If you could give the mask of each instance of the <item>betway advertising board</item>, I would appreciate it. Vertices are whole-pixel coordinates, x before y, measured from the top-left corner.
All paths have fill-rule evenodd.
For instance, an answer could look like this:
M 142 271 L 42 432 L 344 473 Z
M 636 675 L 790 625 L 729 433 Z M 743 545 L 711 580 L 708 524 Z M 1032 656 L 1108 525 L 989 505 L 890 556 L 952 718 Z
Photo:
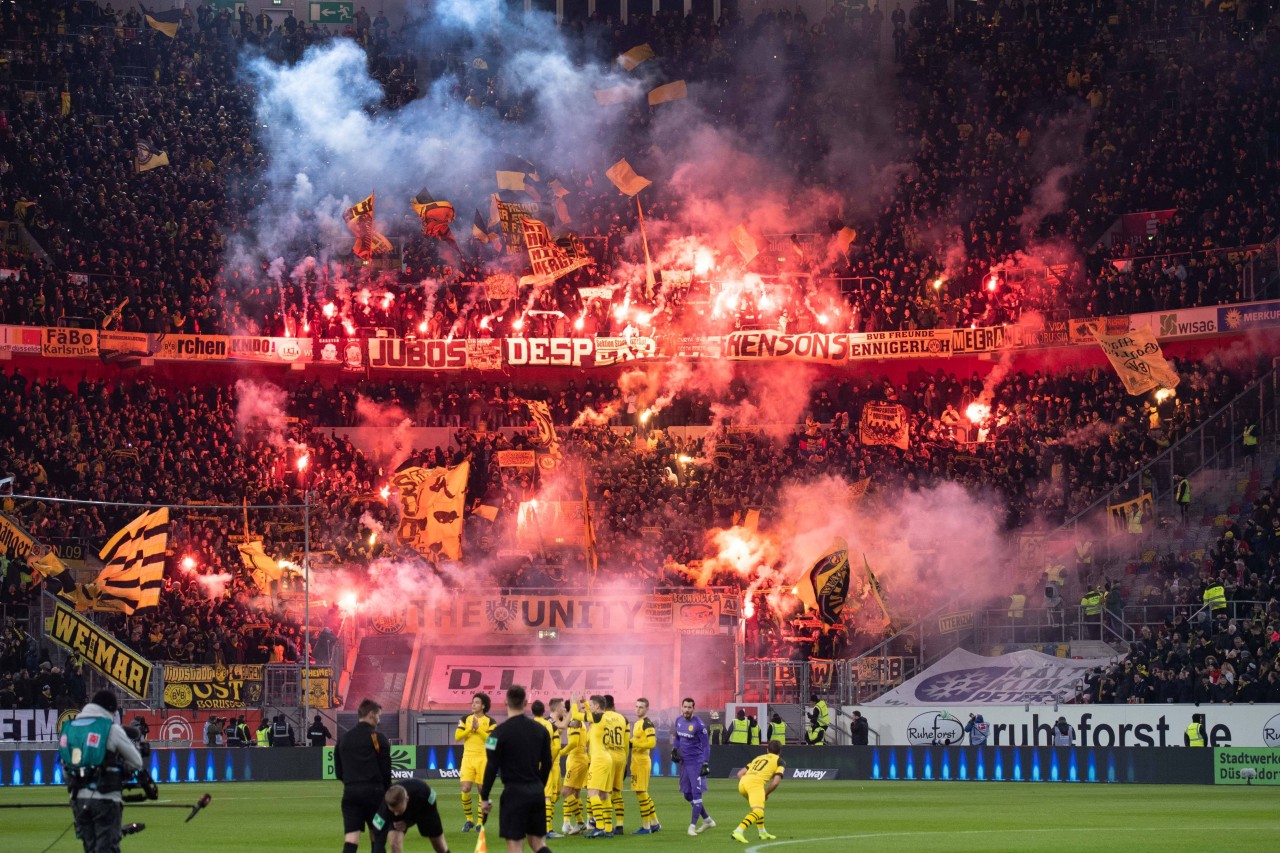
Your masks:
M 859 707 L 872 729 L 879 734 L 881 746 L 967 744 L 964 728 L 972 715 L 982 715 L 989 728 L 988 746 L 1052 746 L 1053 727 L 1060 716 L 1075 730 L 1074 745 L 1084 747 L 1184 747 L 1183 735 L 1194 713 L 1205 713 L 1209 747 L 1247 747 L 1280 749 L 1280 705 L 1058 705 L 1015 706 L 957 702 L 926 707 Z

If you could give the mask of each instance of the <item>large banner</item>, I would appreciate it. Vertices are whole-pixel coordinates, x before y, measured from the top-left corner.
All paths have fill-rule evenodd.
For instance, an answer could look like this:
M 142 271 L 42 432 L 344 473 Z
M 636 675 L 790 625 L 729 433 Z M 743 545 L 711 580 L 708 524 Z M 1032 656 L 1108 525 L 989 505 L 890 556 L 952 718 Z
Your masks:
M 905 408 L 899 404 L 877 403 L 866 403 L 863 409 L 860 422 L 860 440 L 863 445 L 891 445 L 906 451 L 909 446 L 909 427 Z
M 1154 332 L 1149 328 L 1140 328 L 1121 335 L 1110 335 L 1096 332 L 1095 337 L 1125 386 L 1127 392 L 1132 395 L 1140 395 L 1157 388 L 1175 388 L 1180 380 L 1176 372 L 1164 357 Z
M 653 338 L 638 336 L 626 337 L 582 338 L 509 338 L 502 341 L 505 364 L 511 366 L 602 367 L 638 360 L 657 358 L 657 344 Z
M 100 672 L 119 688 L 140 699 L 147 696 L 154 666 L 139 654 L 59 600 L 56 604 L 51 629 L 47 631 L 49 638 L 64 648 L 76 653 L 88 664 Z
M 540 205 L 535 202 L 521 203 L 504 201 L 495 199 L 495 203 L 498 213 L 498 220 L 502 230 L 504 243 L 507 254 L 523 254 L 526 250 L 523 224 L 526 217 L 535 217 L 539 215 Z
M 57 741 L 59 713 L 56 709 L 0 709 L 0 742 L 15 742 L 24 743 Z
M 607 632 L 614 635 L 640 633 L 660 637 L 674 634 L 716 634 L 728 632 L 730 628 L 720 626 L 721 616 L 735 612 L 736 597 L 705 590 L 689 590 L 672 593 L 658 593 L 645 596 L 567 595 L 503 595 L 497 591 L 474 594 L 465 599 L 454 598 L 446 602 L 413 602 L 418 611 L 416 619 L 411 616 L 405 621 L 425 630 L 482 635 L 534 635 L 551 629 L 561 635 Z
M 924 707 L 859 708 L 879 736 L 881 746 L 966 744 L 964 728 L 971 715 L 981 714 L 989 727 L 988 746 L 1052 746 L 1052 728 L 1061 716 L 1075 731 L 1075 747 L 1183 747 L 1183 734 L 1194 713 L 1205 713 L 1209 747 L 1270 747 L 1273 755 L 1280 746 L 1280 708 L 1274 705 L 1189 705 L 1159 704 L 1081 705 L 1069 704 L 991 705 L 957 700 L 941 700 Z
M 671 669 L 666 661 L 661 663 L 638 648 L 630 653 L 595 654 L 585 651 L 577 654 L 564 652 L 533 654 L 505 649 L 500 653 L 487 654 L 475 649 L 433 649 L 427 673 L 429 697 L 433 703 L 466 705 L 477 690 L 500 696 L 511 684 L 524 685 L 532 697 L 568 696 L 581 692 L 613 695 L 621 708 L 642 696 L 649 698 L 660 708 L 667 704 L 657 683 L 659 671 Z
M 155 346 L 155 358 L 167 360 L 198 361 L 210 361 L 227 360 L 230 350 L 230 338 L 226 336 L 210 336 L 179 334 L 170 334 L 160 337 Z
M 166 707 L 175 709 L 210 710 L 244 709 L 260 705 L 262 700 L 264 669 L 263 665 L 192 665 L 164 664 L 164 702 Z
M 232 360 L 279 364 L 311 361 L 313 357 L 312 338 L 240 336 L 234 336 L 229 339 L 230 343 L 229 356 Z
M 97 357 L 99 353 L 98 334 L 97 330 L 56 327 L 58 328 L 44 328 L 41 349 L 41 354 L 46 357 Z
M 868 703 L 876 706 L 958 704 L 1017 704 L 1053 702 L 1072 697 L 1085 673 L 1094 668 L 1110 666 L 1111 659 L 1063 659 L 1028 650 L 1023 650 L 989 658 L 958 648 L 905 683 Z
M 794 360 L 838 364 L 853 360 L 897 358 L 949 357 L 952 350 L 952 330 L 911 330 L 867 333 L 815 333 L 787 334 L 771 331 L 735 332 L 722 338 L 720 357 L 731 360 Z
M 406 340 L 391 338 L 369 338 L 368 343 L 368 366 L 375 369 L 396 369 L 433 371 L 446 370 L 460 370 L 468 367 L 470 345 L 482 343 L 461 338 L 442 340 Z
M 950 351 L 954 354 L 986 353 L 996 351 L 1005 347 L 1007 343 L 1005 327 L 964 328 L 951 330 L 951 346 Z
M 1280 301 L 1271 301 L 1238 306 L 1217 308 L 1217 325 L 1220 330 L 1233 332 L 1246 331 L 1259 328 L 1273 328 L 1280 325 Z

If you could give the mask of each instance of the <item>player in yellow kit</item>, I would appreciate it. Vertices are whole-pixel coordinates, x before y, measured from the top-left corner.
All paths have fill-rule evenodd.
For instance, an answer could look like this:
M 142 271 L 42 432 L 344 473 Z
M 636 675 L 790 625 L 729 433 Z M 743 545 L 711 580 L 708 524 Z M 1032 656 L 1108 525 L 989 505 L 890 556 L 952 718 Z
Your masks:
M 637 718 L 632 727 L 630 740 L 631 788 L 637 796 L 642 826 L 632 834 L 645 835 L 658 832 L 661 828 L 658 820 L 654 803 L 648 792 L 652 761 L 652 751 L 656 746 L 656 730 L 652 721 L 647 716 L 650 701 L 641 697 L 636 703 Z
M 614 744 L 623 743 L 625 736 L 625 722 L 621 726 L 614 720 L 606 717 L 607 713 L 604 696 L 594 695 L 589 698 L 588 759 L 587 785 L 590 813 L 597 828 L 584 837 L 597 838 L 613 835 L 613 813 L 611 794 L 614 776 L 612 749 Z M 620 716 L 615 713 L 611 717 L 621 720 Z
M 553 830 L 554 805 L 560 794 L 561 784 L 560 757 L 562 753 L 559 723 L 563 720 L 563 699 L 551 699 L 550 703 L 552 707 L 552 715 L 549 719 L 546 715 L 546 706 L 539 700 L 532 701 L 530 709 L 534 719 L 546 729 L 550 737 L 552 761 L 552 767 L 544 788 L 547 828 L 546 837 L 557 838 L 561 836 Z
M 779 757 L 782 747 L 781 743 L 775 740 L 769 742 L 766 753 L 750 762 L 746 767 L 739 771 L 739 791 L 749 802 L 750 810 L 733 832 L 731 837 L 744 844 L 749 843 L 744 832 L 754 824 L 758 827 L 760 840 L 770 840 L 776 837 L 765 830 L 764 819 L 765 800 L 777 787 L 781 781 L 784 769 Z
M 605 705 L 605 725 L 612 731 L 621 733 L 621 738 L 606 738 L 613 766 L 613 775 L 609 797 L 614 816 L 612 834 L 617 835 L 625 835 L 624 825 L 625 806 L 622 793 L 629 753 L 629 726 L 624 716 L 616 710 L 613 696 L 606 693 L 603 697 Z
M 455 741 L 463 742 L 463 753 L 460 771 L 462 804 L 465 820 L 462 831 L 467 832 L 473 829 L 480 818 L 479 812 L 473 810 L 472 787 L 483 783 L 487 756 L 485 743 L 496 724 L 487 714 L 491 706 L 490 696 L 481 692 L 473 695 L 471 714 L 461 719 L 455 731 Z
M 566 835 L 578 834 L 586 829 L 580 793 L 586 784 L 589 761 L 587 753 L 588 736 L 586 730 L 587 710 L 581 696 L 578 702 L 570 702 L 569 717 L 565 724 L 563 749 L 566 757 L 562 795 L 565 800 L 562 833 Z

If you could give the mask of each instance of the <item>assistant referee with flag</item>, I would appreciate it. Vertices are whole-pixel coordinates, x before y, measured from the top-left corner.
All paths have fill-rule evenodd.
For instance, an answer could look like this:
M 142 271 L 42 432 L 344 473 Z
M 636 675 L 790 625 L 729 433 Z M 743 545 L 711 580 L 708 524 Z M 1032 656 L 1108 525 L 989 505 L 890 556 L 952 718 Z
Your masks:
M 506 691 L 508 719 L 496 727 L 486 742 L 487 760 L 481 792 L 481 813 L 487 818 L 492 808 L 490 797 L 495 780 L 500 774 L 504 785 L 499 816 L 499 835 L 506 840 L 508 853 L 520 853 L 526 836 L 533 853 L 550 852 L 544 841 L 547 831 L 544 790 L 552 768 L 550 735 L 544 727 L 525 714 L 526 690 L 516 684 Z

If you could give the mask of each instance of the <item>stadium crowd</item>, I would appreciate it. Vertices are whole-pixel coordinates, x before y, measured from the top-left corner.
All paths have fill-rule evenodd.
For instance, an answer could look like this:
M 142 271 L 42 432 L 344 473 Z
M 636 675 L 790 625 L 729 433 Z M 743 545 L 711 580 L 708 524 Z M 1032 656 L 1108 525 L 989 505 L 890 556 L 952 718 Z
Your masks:
M 568 25 L 586 55 L 606 59 L 644 40 L 653 45 L 667 71 L 724 91 L 718 120 L 739 130 L 756 121 L 759 87 L 783 79 L 794 103 L 770 121 L 787 168 L 809 186 L 846 186 L 856 166 L 831 159 L 844 122 L 827 121 L 839 104 L 850 122 L 879 121 L 893 162 L 862 212 L 820 211 L 819 234 L 782 238 L 757 272 L 857 283 L 829 294 L 796 287 L 768 305 L 744 298 L 733 327 L 872 330 L 1008 322 L 1028 311 L 1084 316 L 1239 301 L 1251 297 L 1247 246 L 1276 238 L 1279 178 L 1276 43 L 1248 18 L 1231 21 L 1198 4 L 1012 3 L 948 21 L 932 6 L 857 15 L 836 4 L 823 21 L 769 14 L 750 22 L 661 16 Z M 100 501 L 82 508 L 7 497 L 2 508 L 39 540 L 76 540 L 95 548 L 137 511 L 120 503 L 298 504 L 311 491 L 310 542 L 337 562 L 364 565 L 379 557 L 420 560 L 395 544 L 389 460 L 370 458 L 341 433 L 362 422 L 361 400 L 400 407 L 415 425 L 454 428 L 455 447 L 414 448 L 406 464 L 473 463 L 467 507 L 499 506 L 496 521 L 469 512 L 465 549 L 484 559 L 511 545 L 517 508 L 532 496 L 581 498 L 553 475 L 497 465 L 497 451 L 533 447 L 526 399 L 545 400 L 559 431 L 566 472 L 585 468 L 586 490 L 596 505 L 600 566 L 639 585 L 691 583 L 708 551 L 707 533 L 757 508 L 766 526 L 784 485 L 834 474 L 868 486 L 866 501 L 951 480 L 999 499 L 1011 529 L 1034 519 L 1057 523 L 1083 509 L 1236 395 L 1257 371 L 1231 373 L 1204 362 L 1181 362 L 1178 395 L 1161 402 L 1127 396 L 1109 371 L 1013 372 L 994 384 L 937 370 L 902 384 L 865 376 L 816 384 L 804 420 L 780 443 L 722 416 L 753 393 L 742 380 L 723 398 L 681 393 L 634 432 L 641 400 L 613 383 L 582 377 L 558 386 L 390 381 L 290 383 L 282 411 L 253 421 L 238 412 L 247 392 L 227 382 L 187 387 L 148 376 L 66 382 L 0 373 L 0 462 L 16 493 Z M 639 264 L 630 209 L 582 175 L 565 174 L 566 202 L 598 266 L 558 281 L 533 304 L 546 313 L 516 328 L 517 312 L 468 310 L 488 249 L 465 244 L 462 262 L 431 241 L 410 242 L 401 273 L 312 266 L 294 279 L 273 274 L 269 257 L 252 270 L 225 268 L 224 246 L 249 228 L 247 213 L 261 204 L 263 155 L 253 135 L 254 97 L 236 70 L 248 46 L 284 63 L 325 39 L 356 37 L 392 111 L 450 74 L 478 107 L 520 120 L 499 75 L 463 67 L 461 57 L 416 56 L 410 33 L 374 19 L 344 35 L 196 9 L 174 45 L 128 10 L 62 0 L 0 6 L 0 32 L 9 53 L 0 83 L 13 97 L 0 125 L 0 207 L 21 221 L 48 256 L 1 252 L 0 323 L 53 325 L 69 317 L 141 332 L 334 334 L 344 321 L 426 335 L 571 334 L 612 334 L 640 321 L 604 302 L 584 306 L 576 286 L 604 283 L 617 266 Z M 1172 554 L 1153 583 L 1166 601 L 1196 603 L 1202 571 L 1229 577 L 1234 598 L 1269 603 L 1249 621 L 1197 623 L 1174 613 L 1118 671 L 1100 673 L 1085 693 L 1095 700 L 1259 701 L 1275 692 L 1280 557 L 1273 500 L 1221 540 L 1206 567 Z M 236 516 L 215 511 L 175 513 L 160 608 L 105 620 L 150 658 L 196 663 L 298 661 L 306 642 L 288 582 L 263 590 L 243 567 L 235 548 Z M 38 659 L 17 618 L 40 590 L 17 558 L 0 567 L 6 634 L 0 641 L 0 705 L 67 707 L 83 700 L 83 673 Z M 858 434 L 862 409 L 870 402 L 902 403 L 907 413 L 908 447 L 864 446 Z M 296 508 L 254 512 L 271 554 L 296 558 L 304 535 Z M 654 241 L 680 238 L 685 209 L 658 185 L 648 213 Z M 1148 234 L 1093 244 L 1122 213 L 1176 209 Z M 843 50 L 874 84 L 834 89 L 821 57 Z M 631 296 L 657 331 L 681 327 L 678 298 Z M 497 577 L 504 586 L 542 586 L 549 570 L 528 560 Z M 172 165 L 135 175 L 131 155 L 141 141 L 166 151 Z M 826 248 L 844 224 L 859 232 L 846 255 Z M 641 141 L 652 117 L 646 107 L 627 114 Z M 779 635 L 764 631 L 762 654 L 782 654 Z M 767 54 L 778 64 L 742 74 L 746 61 Z M 353 280 L 346 301 L 329 277 Z M 286 268 L 322 251 L 302 246 Z M 726 572 L 700 582 L 742 585 Z
M 761 123 L 757 90 L 771 80 L 786 85 L 786 108 L 766 117 L 783 165 L 806 185 L 846 193 L 859 170 L 841 147 L 849 127 L 879 128 L 865 142 L 891 157 L 862 212 L 812 211 L 794 239 L 771 240 L 751 271 L 780 275 L 792 284 L 742 294 L 729 325 L 860 331 L 1007 322 L 1027 311 L 1084 316 L 1237 301 L 1253 296 L 1248 249 L 1277 235 L 1277 80 L 1274 37 L 1263 37 L 1271 5 L 1255 2 L 1239 24 L 1197 3 L 991 4 L 951 22 L 936 4 L 917 4 L 908 14 L 835 5 L 819 22 L 785 12 L 744 20 L 632 14 L 627 21 L 567 21 L 564 32 L 583 56 L 605 61 L 639 42 L 652 44 L 666 73 L 721 93 L 716 122 L 742 132 Z M 490 250 L 464 241 L 463 258 L 434 241 L 410 240 L 401 273 L 342 268 L 282 278 L 265 257 L 255 269 L 225 268 L 223 247 L 250 229 L 248 214 L 264 202 L 262 184 L 240 178 L 262 172 L 265 158 L 253 134 L 253 93 L 236 70 L 246 49 L 293 63 L 309 45 L 335 38 L 358 37 L 390 111 L 446 77 L 464 99 L 514 124 L 524 113 L 500 67 L 478 69 L 459 52 L 415 57 L 412 27 L 375 20 L 346 34 L 197 6 L 177 43 L 141 23 L 137 10 L 62 0 L 5 4 L 0 21 L 10 52 L 5 85 L 13 97 L 0 132 L 0 207 L 24 221 L 49 258 L 0 257 L 17 275 L 0 297 L 0 323 L 52 324 L 66 317 L 150 332 L 325 334 L 343 322 L 430 336 L 616 334 L 628 327 L 681 328 L 681 288 L 625 297 L 637 313 L 616 312 L 602 300 L 584 306 L 576 287 L 612 282 L 615 268 L 640 263 L 633 211 L 597 177 L 561 175 L 575 228 L 600 263 L 549 286 L 529 306 L 552 313 L 526 318 L 500 304 L 469 311 Z M 688 236 L 683 199 L 658 184 L 649 211 L 654 246 Z M 1095 244 L 1121 213 L 1176 210 L 1149 234 Z M 626 114 L 634 150 L 623 151 L 644 171 L 651 108 L 638 106 Z M 171 166 L 134 175 L 130 155 L 141 140 L 168 154 Z M 865 72 L 865 85 L 830 80 L 831 54 Z M 846 256 L 826 245 L 844 221 L 859 232 Z M 902 49 L 893 64 L 875 49 L 891 28 Z M 329 248 L 312 242 L 284 261 L 288 270 Z M 415 223 L 392 223 L 392 236 L 416 234 Z

